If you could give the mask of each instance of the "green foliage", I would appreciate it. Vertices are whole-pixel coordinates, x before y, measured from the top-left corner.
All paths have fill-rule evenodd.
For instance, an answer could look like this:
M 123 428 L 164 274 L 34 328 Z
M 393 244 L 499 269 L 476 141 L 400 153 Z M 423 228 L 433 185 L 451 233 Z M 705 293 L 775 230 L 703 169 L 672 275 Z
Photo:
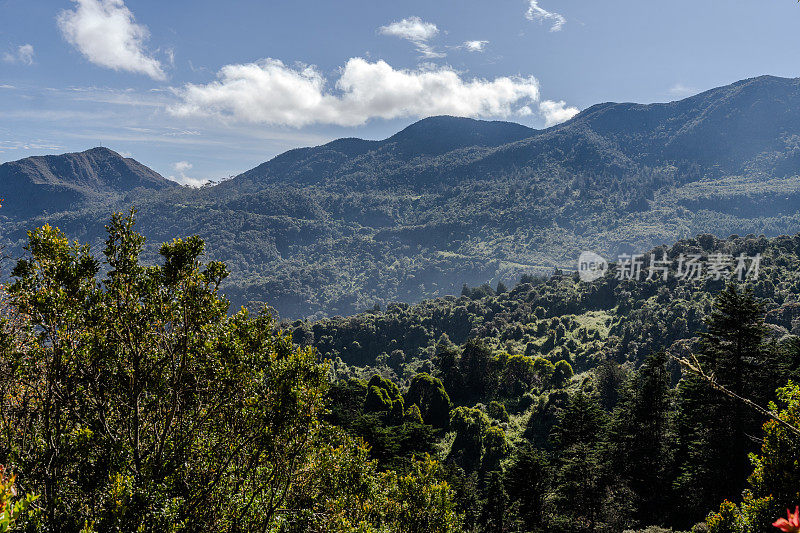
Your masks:
M 610 483 L 615 486 L 617 491 L 628 494 L 626 505 L 630 512 L 626 522 L 643 525 L 664 524 L 663 517 L 653 516 L 652 509 L 669 505 L 671 491 L 670 482 L 674 461 L 672 443 L 675 439 L 672 417 L 673 407 L 673 392 L 670 388 L 666 354 L 660 353 L 649 358 L 636 374 L 629 377 L 622 388 L 619 401 L 612 415 L 607 432 L 607 449 L 604 461 Z
M 573 374 L 573 370 L 571 366 L 568 361 L 564 360 L 560 360 L 555 364 L 554 371 L 552 377 L 553 382 L 556 387 L 560 387 L 564 385 L 568 380 L 572 378 Z
M 313 459 L 292 486 L 292 491 L 288 499 L 292 504 L 281 516 L 276 525 L 276 530 L 285 533 L 297 533 L 320 530 L 345 533 L 407 533 L 454 533 L 459 531 L 460 519 L 455 510 L 452 491 L 449 485 L 441 479 L 439 465 L 428 456 L 413 459 L 406 473 L 398 473 L 392 470 L 380 472 L 376 461 L 370 459 L 365 446 L 338 432 L 325 434 L 325 440 L 314 447 Z
M 550 464 L 545 454 L 531 445 L 524 445 L 516 449 L 511 457 L 509 465 L 504 474 L 504 480 L 506 492 L 509 496 L 510 515 L 514 518 L 514 523 L 510 526 L 522 531 L 535 531 L 543 529 L 546 511 L 546 501 L 551 485 L 551 477 Z
M 711 389 L 698 378 L 690 377 L 681 385 L 680 406 L 683 413 L 680 430 L 681 452 L 683 458 L 682 473 L 679 482 L 687 508 L 699 511 L 713 506 L 722 499 L 734 499 L 743 490 L 748 468 L 748 453 L 756 450 L 747 435 L 756 434 L 762 422 L 740 402 L 730 399 Z M 707 321 L 708 329 L 702 336 L 700 360 L 708 372 L 713 372 L 717 380 L 736 394 L 753 398 L 763 403 L 763 386 L 776 386 L 763 369 L 761 344 L 765 335 L 762 307 L 750 291 L 741 291 L 731 284 L 715 299 L 713 311 Z
M 793 509 L 800 500 L 800 469 L 797 459 L 800 454 L 800 438 L 775 420 L 769 420 L 763 426 L 763 439 L 759 453 L 750 455 L 753 470 L 748 479 L 749 487 L 745 490 L 742 502 L 738 505 L 726 500 L 715 513 L 710 514 L 706 521 L 709 532 L 754 533 L 770 530 L 772 522 L 784 514 L 786 509 Z M 800 430 L 800 387 L 790 381 L 787 386 L 779 388 L 776 392 L 779 404 L 771 403 L 769 407 L 772 411 L 777 412 L 780 420 Z
M 492 418 L 500 422 L 507 423 L 511 420 L 505 406 L 502 403 L 492 400 L 487 407 L 488 415 Z
M 483 412 L 477 409 L 458 407 L 451 412 L 450 428 L 457 433 L 450 451 L 449 459 L 454 461 L 468 471 L 472 471 L 479 466 L 483 451 L 484 436 L 490 425 L 490 421 Z
M 5 533 L 9 531 L 21 531 L 36 524 L 38 517 L 38 509 L 35 508 L 35 502 L 40 498 L 31 494 L 27 494 L 23 497 L 18 497 L 18 492 L 15 483 L 16 479 L 16 475 L 9 475 L 5 467 L 0 466 L 0 533 Z
M 367 411 L 379 412 L 384 411 L 389 413 L 395 418 L 402 418 L 404 411 L 404 401 L 399 389 L 396 384 L 375 374 L 367 384 L 368 390 L 364 406 Z
M 177 239 L 161 247 L 161 264 L 145 267 L 139 260 L 145 240 L 133 231 L 134 218 L 116 215 L 109 225 L 103 264 L 92 256 L 86 246 L 71 242 L 58 230 L 48 226 L 30 232 L 29 257 L 16 266 L 7 304 L 19 323 L 3 320 L 0 437 L 1 460 L 18 468 L 27 491 L 41 495 L 38 531 L 118 531 L 275 530 L 282 527 L 306 476 L 324 462 L 332 475 L 345 475 L 345 464 L 367 452 L 352 443 L 336 450 L 324 445 L 329 431 L 321 419 L 326 410 L 327 369 L 311 347 L 297 348 L 266 311 L 254 317 L 244 310 L 228 315 L 228 304 L 217 291 L 227 272 L 219 262 L 202 263 L 203 243 L 199 238 Z M 457 523 L 447 485 L 436 480 L 437 464 L 427 460 L 412 465 L 409 475 L 389 473 L 377 483 L 388 490 L 369 501 L 377 516 L 364 521 L 376 530 L 386 524 L 390 532 L 430 526 L 430 531 L 452 531 Z M 402 420 L 404 402 L 397 386 L 376 376 L 368 386 L 390 400 Z M 413 426 L 402 425 L 410 442 L 431 442 Z M 354 381 L 349 388 L 363 395 L 364 385 Z M 417 504 L 408 504 L 414 490 Z
M 581 391 L 573 395 L 563 412 L 553 433 L 557 457 L 556 482 L 557 486 L 556 493 L 564 516 L 571 518 L 577 530 L 593 530 L 601 517 L 603 488 L 601 477 L 601 461 L 600 457 L 603 427 L 605 422 L 605 415 L 596 401 Z
M 424 422 L 438 428 L 444 428 L 448 426 L 451 403 L 450 399 L 441 381 L 425 373 L 420 373 L 413 378 L 405 397 L 406 404 L 416 404 L 421 413 Z

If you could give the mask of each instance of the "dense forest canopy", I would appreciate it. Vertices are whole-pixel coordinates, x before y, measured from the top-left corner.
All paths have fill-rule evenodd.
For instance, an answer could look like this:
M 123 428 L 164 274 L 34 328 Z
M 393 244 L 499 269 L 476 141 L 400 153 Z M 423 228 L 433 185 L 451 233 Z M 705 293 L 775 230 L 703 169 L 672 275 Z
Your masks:
M 707 234 L 656 250 L 659 255 L 759 254 L 763 261 L 757 278 L 680 280 L 676 275 L 636 281 L 617 278 L 612 272 L 590 284 L 569 273 L 524 277 L 515 287 L 463 286 L 462 295 L 376 309 L 352 317 L 278 323 L 266 312 L 232 311 L 220 288 L 228 270 L 222 263 L 203 260 L 205 243 L 199 238 L 176 239 L 161 245 L 155 266 L 140 262 L 146 240 L 135 231 L 133 215 L 114 215 L 101 257 L 50 225 L 29 232 L 26 256 L 13 269 L 13 281 L 2 290 L 0 461 L 0 510 L 9 528 L 31 531 L 243 531 L 506 532 L 661 531 L 762 532 L 800 500 L 800 387 L 800 236 L 716 238 Z M 693 360 L 703 374 L 681 366 L 679 360 Z M 741 397 L 764 409 L 750 409 Z

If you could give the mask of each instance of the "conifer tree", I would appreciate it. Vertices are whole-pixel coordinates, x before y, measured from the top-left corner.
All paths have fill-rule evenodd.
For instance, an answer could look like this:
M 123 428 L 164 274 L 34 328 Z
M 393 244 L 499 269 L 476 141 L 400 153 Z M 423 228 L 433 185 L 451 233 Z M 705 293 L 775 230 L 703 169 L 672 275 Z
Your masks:
M 553 434 L 557 449 L 557 466 L 555 499 L 561 516 L 570 520 L 575 529 L 593 531 L 596 527 L 601 508 L 602 498 L 604 490 L 601 481 L 600 443 L 605 423 L 605 414 L 597 402 L 581 390 L 573 396 L 562 414 L 558 425 L 554 429 Z
M 687 524 L 696 520 L 724 499 L 733 499 L 741 493 L 749 470 L 748 452 L 754 451 L 754 442 L 748 435 L 757 435 L 763 421 L 741 403 L 723 395 L 695 375 L 684 379 L 680 385 L 679 424 L 682 465 L 677 487 L 684 498 L 682 508 L 688 512 L 683 517 Z M 717 297 L 711 314 L 706 321 L 707 330 L 702 334 L 698 359 L 707 373 L 713 374 L 719 384 L 736 394 L 756 399 L 762 398 L 767 394 L 760 376 L 766 372 L 761 344 L 765 335 L 762 306 L 755 298 L 750 290 L 743 290 L 730 283 Z
M 632 519 L 640 526 L 657 525 L 666 518 L 663 514 L 654 518 L 651 510 L 657 507 L 664 509 L 669 496 L 673 470 L 672 453 L 670 444 L 673 440 L 671 419 L 672 395 L 669 386 L 669 375 L 666 368 L 666 354 L 660 353 L 649 358 L 637 372 L 628 381 L 623 389 L 618 407 L 614 411 L 608 434 L 608 445 L 605 463 L 609 477 L 615 477 L 621 485 L 635 495 L 631 504 L 633 511 Z

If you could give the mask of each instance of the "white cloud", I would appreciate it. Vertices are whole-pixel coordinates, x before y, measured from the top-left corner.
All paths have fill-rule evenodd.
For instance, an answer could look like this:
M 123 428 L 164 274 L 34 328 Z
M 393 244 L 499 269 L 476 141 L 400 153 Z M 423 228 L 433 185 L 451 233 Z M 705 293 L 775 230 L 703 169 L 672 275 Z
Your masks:
M 464 79 L 458 72 L 446 67 L 430 67 L 408 70 L 396 69 L 383 61 L 370 62 L 362 58 L 351 58 L 343 68 L 333 90 L 325 87 L 327 81 L 317 69 L 311 66 L 289 67 L 277 59 L 266 59 L 256 63 L 226 65 L 218 74 L 218 80 L 204 85 L 188 84 L 175 92 L 183 101 L 169 110 L 177 116 L 211 116 L 234 122 L 268 124 L 299 127 L 311 124 L 360 125 L 374 118 L 390 119 L 406 117 L 424 117 L 443 114 L 472 117 L 506 117 L 519 113 L 526 105 L 536 105 L 539 101 L 539 82 L 533 77 L 501 77 L 490 80 L 480 78 Z M 573 108 L 565 109 L 562 102 L 545 106 L 546 118 L 566 116 Z
M 697 93 L 698 90 L 680 83 L 678 83 L 669 88 L 669 93 L 673 96 L 679 97 L 683 98 Z
M 384 35 L 388 35 L 398 37 L 409 41 L 413 43 L 418 51 L 426 58 L 438 58 L 445 57 L 446 54 L 437 51 L 427 43 L 440 32 L 435 24 L 423 21 L 420 17 L 412 16 L 379 28 L 379 32 Z
M 173 169 L 177 172 L 183 173 L 193 168 L 192 164 L 186 161 L 180 161 L 173 164 Z
M 147 54 L 143 44 L 149 36 L 149 30 L 144 26 L 136 23 L 133 13 L 127 8 L 122 0 L 73 0 L 76 5 L 75 10 L 64 10 L 59 14 L 58 23 L 64 38 L 84 55 L 90 62 L 106 68 L 144 74 L 156 80 L 166 80 L 166 75 L 159 60 Z
M 186 173 L 192 169 L 193 165 L 187 161 L 180 161 L 173 163 L 172 167 L 178 176 L 172 175 L 169 176 L 170 179 L 184 185 L 188 185 L 192 187 L 199 187 L 210 180 L 193 178 L 186 175 Z
M 12 63 L 19 62 L 28 65 L 32 65 L 34 62 L 34 47 L 29 44 L 25 44 L 18 47 L 15 53 L 5 53 L 2 59 L 6 62 Z
M 546 100 L 539 103 L 539 110 L 541 114 L 545 119 L 545 126 L 547 127 L 564 122 L 572 118 L 579 113 L 579 109 L 575 107 L 567 107 L 565 100 L 559 101 Z
M 382 34 L 394 36 L 408 40 L 412 42 L 427 41 L 436 36 L 439 31 L 435 24 L 424 21 L 418 17 L 409 17 L 382 27 L 379 30 Z
M 468 51 L 473 52 L 484 52 L 485 47 L 490 41 L 484 40 L 472 40 L 470 41 L 465 41 L 462 46 Z
M 552 23 L 550 30 L 552 32 L 556 32 L 561 30 L 566 22 L 566 18 L 560 14 L 555 12 L 550 12 L 539 6 L 538 0 L 529 0 L 529 7 L 526 13 L 526 18 L 533 21 L 537 21 L 541 23 L 546 22 Z

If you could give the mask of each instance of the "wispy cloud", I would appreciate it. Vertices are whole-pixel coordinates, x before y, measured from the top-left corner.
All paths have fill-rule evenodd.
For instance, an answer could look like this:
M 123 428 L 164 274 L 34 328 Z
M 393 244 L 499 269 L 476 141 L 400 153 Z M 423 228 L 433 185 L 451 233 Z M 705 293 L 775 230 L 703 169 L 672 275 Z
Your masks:
M 63 10 L 58 17 L 58 25 L 65 39 L 86 57 L 91 62 L 102 67 L 146 75 L 156 80 L 166 80 L 166 75 L 161 63 L 147 52 L 143 44 L 150 37 L 147 27 L 136 23 L 133 13 L 127 8 L 122 0 L 72 0 L 76 5 L 75 10 Z
M 27 65 L 33 65 L 35 52 L 34 51 L 34 47 L 30 44 L 26 44 L 18 47 L 14 53 L 6 52 L 3 56 L 3 60 L 8 63 L 21 63 Z
M 228 122 L 269 124 L 298 127 L 314 124 L 331 124 L 343 126 L 357 126 L 376 118 L 423 117 L 444 114 L 473 117 L 507 117 L 518 113 L 526 106 L 539 104 L 539 82 L 533 77 L 500 77 L 490 80 L 480 78 L 466 79 L 459 73 L 447 67 L 426 67 L 413 70 L 396 69 L 384 61 L 370 62 L 362 58 L 351 58 L 343 67 L 334 91 L 326 89 L 327 81 L 317 69 L 311 66 L 293 68 L 276 59 L 266 59 L 255 63 L 227 65 L 218 74 L 218 80 L 204 85 L 187 84 L 175 92 L 183 101 L 170 109 L 177 116 L 211 116 Z M 546 107 L 550 117 L 561 116 L 575 108 Z
M 200 179 L 187 176 L 187 172 L 191 171 L 193 165 L 187 161 L 180 161 L 173 163 L 172 168 L 177 175 L 170 175 L 168 178 L 183 185 L 187 185 L 193 187 L 199 187 L 208 182 L 208 179 Z
M 470 52 L 484 52 L 486 45 L 490 42 L 487 40 L 471 40 L 469 41 L 465 41 L 462 46 L 465 49 Z
M 566 18 L 559 13 L 548 11 L 540 6 L 538 0 L 529 0 L 529 7 L 526 13 L 526 17 L 530 20 L 542 23 L 551 23 L 550 32 L 557 32 L 562 29 L 566 22 Z
M 690 96 L 698 92 L 697 89 L 687 86 L 681 83 L 677 83 L 669 89 L 670 95 L 681 98 L 685 97 Z
M 444 57 L 447 55 L 435 50 L 428 42 L 439 33 L 439 29 L 435 24 L 423 21 L 420 17 L 412 16 L 379 28 L 379 32 L 384 35 L 394 36 L 408 41 L 414 44 L 418 52 L 425 58 L 439 58 Z
M 63 149 L 63 146 L 45 140 L 37 139 L 38 140 L 22 141 L 0 141 L 0 150 L 4 151 L 13 150 L 42 150 L 53 151 Z

